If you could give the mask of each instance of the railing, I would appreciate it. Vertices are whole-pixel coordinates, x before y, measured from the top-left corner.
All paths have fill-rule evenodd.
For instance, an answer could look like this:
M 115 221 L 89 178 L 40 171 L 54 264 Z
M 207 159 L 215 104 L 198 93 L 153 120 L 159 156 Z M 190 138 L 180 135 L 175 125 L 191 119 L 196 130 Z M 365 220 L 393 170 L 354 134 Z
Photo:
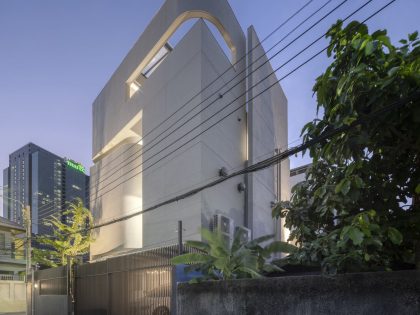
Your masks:
M 23 275 L 18 275 L 4 274 L 0 274 L 0 280 L 13 281 L 23 281 L 25 280 L 25 276 Z

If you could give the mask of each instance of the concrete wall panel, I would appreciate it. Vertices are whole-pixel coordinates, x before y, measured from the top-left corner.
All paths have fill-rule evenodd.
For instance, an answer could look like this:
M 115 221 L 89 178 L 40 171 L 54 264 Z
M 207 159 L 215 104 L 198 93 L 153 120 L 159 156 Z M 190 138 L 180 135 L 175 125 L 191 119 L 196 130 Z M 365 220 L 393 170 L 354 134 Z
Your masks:
M 287 101 L 279 83 L 265 92 L 262 92 L 277 80 L 270 63 L 264 63 L 268 60 L 253 27 L 249 27 L 248 32 L 248 67 L 251 74 L 248 79 L 249 119 L 249 163 L 253 164 L 274 155 L 276 149 L 287 150 Z M 248 207 L 250 212 L 249 223 L 254 232 L 252 236 L 257 237 L 262 235 L 276 233 L 280 239 L 280 229 L 274 225 L 278 224 L 271 216 L 271 203 L 281 196 L 281 191 L 288 191 L 288 183 L 285 179 L 290 175 L 284 171 L 288 168 L 288 164 L 285 160 L 280 167 L 281 173 L 279 179 L 277 166 L 272 167 L 249 175 L 249 192 Z

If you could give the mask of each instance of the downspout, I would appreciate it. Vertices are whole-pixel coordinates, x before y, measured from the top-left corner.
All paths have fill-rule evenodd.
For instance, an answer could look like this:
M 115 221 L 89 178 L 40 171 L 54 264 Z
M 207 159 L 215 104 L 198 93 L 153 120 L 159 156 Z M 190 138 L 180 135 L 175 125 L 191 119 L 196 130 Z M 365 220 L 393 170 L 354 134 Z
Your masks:
M 246 88 L 248 92 L 246 94 L 246 147 L 247 157 L 245 163 L 245 167 L 249 166 L 253 162 L 253 158 L 252 149 L 253 151 L 252 130 L 253 126 L 252 121 L 253 117 L 251 107 L 252 109 L 252 101 L 249 101 L 253 95 L 252 89 L 248 88 L 252 86 L 252 75 L 249 73 L 253 70 L 249 67 L 252 63 L 252 36 L 251 27 L 249 27 L 247 31 L 246 56 Z M 250 229 L 253 236 L 253 190 L 252 175 L 253 174 L 249 173 L 245 175 L 245 183 L 246 187 L 245 194 L 244 221 L 244 226 Z

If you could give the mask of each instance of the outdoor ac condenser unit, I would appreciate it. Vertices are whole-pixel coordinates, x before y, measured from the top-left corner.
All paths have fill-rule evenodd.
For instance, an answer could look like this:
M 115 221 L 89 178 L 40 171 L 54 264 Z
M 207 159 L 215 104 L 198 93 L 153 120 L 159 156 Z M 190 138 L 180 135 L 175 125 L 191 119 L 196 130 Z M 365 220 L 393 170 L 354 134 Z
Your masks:
M 235 233 L 239 232 L 240 234 L 240 238 L 241 242 L 246 242 L 251 241 L 251 230 L 248 228 L 242 226 L 239 226 L 235 227 Z
M 214 214 L 212 222 L 211 227 L 212 232 L 217 230 L 220 231 L 223 236 L 230 242 L 233 238 L 234 228 L 234 224 L 233 219 L 230 218 L 226 216 L 218 214 Z

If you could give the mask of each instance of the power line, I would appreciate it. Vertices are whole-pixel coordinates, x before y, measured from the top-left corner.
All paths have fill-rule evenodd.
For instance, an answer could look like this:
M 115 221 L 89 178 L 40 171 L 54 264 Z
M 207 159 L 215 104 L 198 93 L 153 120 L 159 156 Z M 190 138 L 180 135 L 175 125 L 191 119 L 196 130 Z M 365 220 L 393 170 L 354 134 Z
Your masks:
M 222 74 L 218 76 L 212 81 L 197 93 L 185 103 L 177 110 L 153 128 L 142 137 L 142 139 L 149 135 L 162 125 L 172 118 L 175 114 L 181 110 L 197 97 L 203 92 L 224 76 L 226 73 L 230 71 L 232 66 L 236 66 L 245 59 L 247 55 L 245 54 L 237 61 L 232 65 L 226 68 Z M 310 0 L 306 3 L 290 16 L 282 23 L 271 32 L 259 43 L 251 49 L 251 51 L 255 50 L 257 47 L 261 46 L 263 42 L 264 42 L 278 31 L 291 20 L 308 6 L 314 0 Z M 123 154 L 131 149 L 135 145 L 132 145 L 118 156 L 112 159 L 108 163 L 110 164 L 117 159 Z M 94 174 L 90 174 L 91 176 Z M 326 2 L 329 3 L 330 1 Z M 96 174 L 97 172 L 93 173 Z
M 47 204 L 41 206 L 38 210 L 41 215 L 49 214 L 53 214 L 58 211 L 52 209 L 58 205 L 55 205 L 56 201 L 55 202 L 54 200 L 50 202 L 51 206 L 47 207 L 49 205 Z M 326 3 L 308 17 L 285 36 L 272 47 L 268 50 L 270 51 L 284 39 L 305 22 L 316 13 L 318 12 L 327 5 L 330 1 L 327 1 Z M 312 1 L 309 1 L 309 2 L 283 23 L 267 36 L 261 42 L 255 46 L 254 46 L 252 50 L 259 46 L 259 45 L 277 31 L 293 17 L 306 7 Z M 324 17 L 324 18 L 343 4 L 343 3 L 347 1 L 348 0 L 344 1 L 338 6 Z M 215 82 L 217 78 L 215 80 L 206 87 L 204 89 L 211 85 Z M 159 137 L 161 135 L 169 129 L 167 129 L 157 137 L 155 139 Z M 261 57 L 254 61 L 255 62 L 265 55 L 261 56 Z M 228 71 L 230 69 L 227 69 L 222 75 Z M 175 125 L 174 124 L 169 127 L 170 128 Z M 65 204 L 64 203 L 60 206 L 64 206 Z M 254 73 L 258 68 L 253 71 Z M 228 83 L 232 81 L 233 79 L 228 82 Z M 176 124 L 179 120 L 175 122 Z M 286 46 L 283 50 L 287 47 L 288 46 Z M 116 172 L 114 172 L 111 176 L 115 173 Z M 186 117 L 184 116 L 180 118 Z M 316 22 L 319 23 L 320 21 Z M 302 36 L 303 34 L 299 35 Z M 170 117 L 166 118 L 169 119 Z M 107 178 L 103 179 L 106 180 Z M 100 183 L 96 184 L 99 185 Z M 289 45 L 291 44 L 290 42 Z M 225 93 L 227 92 L 226 90 Z
M 360 118 L 350 125 L 334 129 L 318 137 L 308 141 L 301 145 L 278 154 L 273 157 L 257 163 L 227 176 L 178 196 L 165 201 L 158 204 L 124 217 L 112 220 L 96 225 L 88 230 L 95 229 L 129 219 L 133 217 L 153 210 L 161 207 L 167 204 L 181 200 L 193 195 L 203 190 L 214 186 L 231 178 L 248 173 L 257 171 L 278 163 L 284 159 L 292 155 L 302 151 L 313 145 L 322 141 L 334 135 L 345 131 L 361 123 L 367 119 L 372 119 L 386 111 L 393 109 L 395 107 L 403 105 L 411 98 L 420 94 L 418 93 L 403 100 L 401 100 L 371 114 L 364 119 Z M 365 20 L 364 22 L 376 15 L 396 0 L 392 0 Z M 311 60 L 319 54 L 327 49 L 327 47 L 303 63 L 305 64 Z M 296 67 L 293 71 L 296 71 Z
M 313 13 L 302 22 L 284 37 L 275 45 L 271 48 L 270 49 L 270 50 L 280 43 L 283 39 L 284 39 L 305 22 L 316 13 L 318 12 L 327 5 L 327 4 L 332 1 L 327 1 L 323 6 Z M 56 206 L 54 205 L 53 205 L 47 210 L 51 210 L 51 211 L 45 213 L 52 213 L 56 211 L 52 210 L 51 209 Z M 329 13 L 329 14 L 333 11 L 335 10 L 345 2 L 348 0 L 346 0 L 342 2 L 342 3 Z M 263 40 L 263 41 L 273 34 L 276 30 L 275 30 Z M 254 49 L 259 46 L 259 44 L 255 46 L 254 46 L 253 50 Z M 277 30 L 283 25 L 285 24 L 283 24 L 277 28 Z M 255 61 L 255 62 L 261 58 L 262 56 Z M 253 71 L 254 73 L 258 68 Z M 264 64 L 259 67 L 259 68 L 265 64 L 266 62 Z M 323 17 L 325 18 L 328 14 L 327 15 Z M 54 201 L 50 202 L 53 203 L 54 203 Z M 290 45 L 292 42 L 288 44 Z M 319 23 L 320 21 L 316 22 Z M 299 35 L 302 36 L 303 34 Z M 215 82 L 216 80 L 212 81 Z M 45 207 L 46 205 L 42 206 Z M 291 18 L 287 19 L 290 20 L 290 19 Z M 306 33 L 308 31 L 307 29 Z M 225 94 L 227 92 L 226 90 Z M 173 126 L 172 124 L 171 128 Z M 166 132 L 168 130 L 167 128 Z M 229 81 L 230 82 L 233 80 Z
M 199 95 L 217 81 L 223 77 L 232 67 L 228 67 L 225 71 L 206 86 L 202 90 L 196 94 L 186 103 L 150 131 L 141 138 L 143 139 L 154 131 L 166 122 L 187 105 Z M 279 30 L 293 18 L 309 5 L 314 0 L 310 0 L 275 29 L 269 34 L 259 43 L 253 47 L 251 51 L 252 51 L 261 45 L 265 41 Z M 323 8 L 333 0 L 329 0 L 322 6 L 308 17 L 302 22 L 279 41 L 272 47 L 271 47 L 269 51 L 275 47 L 300 26 Z M 42 206 L 37 210 L 41 212 L 41 208 L 46 208 L 49 210 L 57 206 L 54 205 L 55 201 L 54 200 L 49 203 L 51 206 L 47 207 L 48 203 Z M 107 163 L 110 164 L 120 156 L 136 145 L 132 145 L 118 156 Z M 247 55 L 243 55 L 233 66 L 240 63 Z M 196 108 L 201 104 L 207 100 L 217 92 L 216 92 L 211 95 L 206 100 L 202 101 L 192 109 Z M 159 137 L 169 129 L 167 129 L 159 135 L 154 139 L 152 141 Z M 233 79 L 231 79 L 228 83 L 238 76 L 237 74 Z M 173 127 L 174 125 L 173 123 L 169 128 Z M 181 117 L 181 119 L 185 117 L 185 115 Z M 175 124 L 180 121 L 178 119 Z M 255 61 L 255 62 L 261 58 L 262 56 Z M 243 73 L 246 69 L 240 72 Z M 133 156 L 132 154 L 128 159 Z M 110 176 L 116 173 L 114 172 Z M 64 204 L 60 205 L 64 207 Z M 103 179 L 106 180 L 107 178 Z M 99 185 L 100 183 L 96 184 Z
M 175 195 L 180 194 L 183 192 L 193 189 L 199 186 L 214 180 L 220 177 L 220 175 L 216 175 L 206 179 L 200 182 L 183 189 L 174 192 L 170 194 L 155 200 L 155 202 L 159 202 L 168 198 L 171 196 Z M 287 149 L 290 145 L 295 143 L 302 139 L 302 137 L 300 137 L 279 148 L 276 148 L 282 151 Z M 257 160 L 270 156 L 273 156 L 274 152 L 274 150 L 270 150 L 270 152 L 266 152 L 265 154 L 262 154 L 255 158 Z M 228 173 L 230 173 L 239 170 L 243 168 L 243 163 L 241 163 L 241 165 L 228 169 Z M 128 212 L 125 214 L 127 215 L 141 208 L 142 207 L 137 207 L 132 209 Z M 112 217 L 114 218 L 106 218 L 109 220 L 116 218 L 117 217 Z
M 53 204 L 49 209 L 50 210 L 46 212 L 42 212 L 42 215 L 46 217 L 41 218 L 41 220 L 45 220 L 51 217 L 52 217 L 56 214 L 62 214 L 58 211 L 62 211 L 62 209 L 55 209 Z M 220 175 L 215 175 L 191 186 L 178 191 L 172 193 L 171 195 L 177 194 L 183 191 L 194 188 L 198 185 L 202 184 L 220 177 Z M 255 158 L 258 159 L 256 160 L 263 158 L 263 157 L 272 156 L 272 155 L 274 151 L 270 150 L 272 151 L 262 154 Z M 284 150 L 282 149 L 287 149 L 291 144 L 295 143 L 301 139 L 302 138 L 298 138 L 278 149 Z M 228 172 L 232 172 L 238 169 L 242 168 L 243 163 L 241 163 L 241 165 L 228 169 Z M 38 226 L 39 224 L 43 224 L 43 222 L 38 220 L 33 220 L 32 223 L 33 226 Z M 160 200 L 165 199 L 165 197 L 161 197 L 163 198 L 157 199 Z
M 155 200 L 157 201 L 164 200 L 169 196 L 178 194 L 182 192 L 187 191 L 205 183 L 206 183 L 220 177 L 220 175 L 215 175 L 191 186 L 175 192 L 165 197 Z M 295 143 L 300 140 L 301 140 L 302 137 L 300 137 L 277 149 L 283 150 L 287 149 L 290 145 Z M 53 208 L 52 211 L 50 210 L 48 215 L 43 218 L 42 219 L 42 220 L 46 220 L 50 217 L 52 217 L 56 214 L 60 214 L 57 210 Z M 272 156 L 274 152 L 272 149 L 270 152 L 267 152 L 256 157 L 256 160 L 269 156 Z M 242 162 L 239 166 L 228 169 L 228 172 L 233 172 L 242 168 L 243 167 L 243 163 Z M 38 221 L 33 220 L 32 222 L 32 226 L 44 225 L 42 221 Z M 128 214 L 136 210 L 138 210 L 138 208 L 134 208 L 129 212 L 125 214 Z
M 309 148 L 314 145 L 318 144 L 336 135 L 341 134 L 363 123 L 380 116 L 385 113 L 393 110 L 397 108 L 402 107 L 410 102 L 419 100 L 420 92 L 418 91 L 406 97 L 390 104 L 363 117 L 359 118 L 349 125 L 345 125 L 325 132 L 319 136 L 278 154 L 272 157 L 259 162 L 244 168 L 241 170 L 233 173 L 190 191 L 149 207 L 145 209 L 132 214 L 98 224 L 88 228 L 80 230 L 80 232 L 88 232 L 88 231 L 127 220 L 136 216 L 152 211 L 168 204 L 180 201 L 223 182 L 237 176 L 258 171 L 279 163 L 283 160 L 291 156 Z
M 246 105 L 247 102 L 245 102 L 223 117 L 209 127 L 203 130 L 192 138 L 153 163 L 140 171 L 129 177 L 117 185 L 98 196 L 95 197 L 89 201 L 93 202 L 107 193 L 113 190 L 123 183 L 142 173 L 159 162 L 186 145 L 196 139 L 205 132 L 234 113 L 241 108 Z M 261 80 L 219 110 L 208 118 L 207 121 L 214 117 L 243 96 L 249 91 L 266 79 L 269 78 L 282 67 L 301 54 L 318 41 L 324 37 L 324 35 L 322 35 L 302 50 Z M 248 102 L 254 99 L 262 94 L 296 71 L 322 53 L 329 47 L 327 46 L 298 66 L 281 78 L 259 93 L 248 100 Z M 168 148 L 202 125 L 201 123 L 176 140 L 169 145 L 147 159 L 142 161 L 140 165 L 135 167 L 124 173 L 121 177 L 127 175 L 132 171 L 139 167 L 149 160 L 161 153 Z M 345 18 L 343 21 L 345 21 L 369 3 L 367 2 Z M 366 21 L 381 11 L 386 7 L 396 0 L 393 0 L 365 20 Z M 102 190 L 118 180 L 117 179 L 110 182 L 97 190 Z
M 396 0 L 392 1 L 385 6 L 380 10 L 376 12 L 376 13 L 372 15 L 367 19 L 365 21 L 367 20 L 376 14 L 387 6 L 391 4 L 391 3 L 395 1 Z
M 242 78 L 231 87 L 222 93 L 219 93 L 222 89 L 244 73 L 248 69 L 252 69 L 252 66 L 264 57 L 297 29 L 326 6 L 330 1 L 327 2 L 307 17 L 300 23 L 278 41 L 264 54 L 260 56 L 241 71 L 237 73 L 221 87 L 197 104 L 187 112 L 176 120 L 171 125 L 161 132 L 149 142 L 127 157 L 128 161 L 124 161 L 125 165 L 117 165 L 101 174 L 101 178 L 97 184 L 97 186 L 111 177 L 124 167 L 135 161 L 136 158 L 140 157 L 163 141 L 166 138 L 163 138 L 151 145 L 154 141 L 163 135 L 197 108 L 216 95 L 218 96 L 186 121 L 170 132 L 173 133 L 183 127 L 190 120 L 196 117 L 223 97 L 228 92 L 232 90 L 258 70 L 260 69 L 303 36 L 339 8 L 349 0 L 344 0 L 295 38 L 256 68 Z M 137 144 L 134 144 L 125 151 L 121 153 L 121 155 L 133 148 Z M 365 6 L 374 0 L 369 0 L 364 6 Z M 134 159 L 129 159 L 134 156 L 136 156 Z M 149 148 L 143 152 L 145 148 L 145 147 Z M 325 36 L 322 35 L 319 40 Z M 136 155 L 141 152 L 142 152 L 139 156 Z M 106 175 L 111 172 L 109 176 Z M 145 135 L 142 140 L 146 137 Z

